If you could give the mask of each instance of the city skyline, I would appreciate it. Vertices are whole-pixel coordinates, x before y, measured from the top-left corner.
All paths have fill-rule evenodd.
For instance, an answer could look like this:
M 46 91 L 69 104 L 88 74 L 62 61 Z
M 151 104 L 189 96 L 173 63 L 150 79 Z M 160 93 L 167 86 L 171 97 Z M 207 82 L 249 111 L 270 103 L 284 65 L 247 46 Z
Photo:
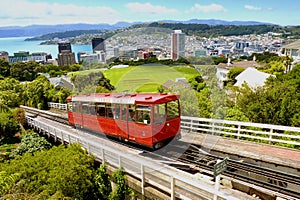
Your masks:
M 71 24 L 78 23 L 98 24 L 103 23 L 113 24 L 121 21 L 130 22 L 147 22 L 163 20 L 178 20 L 201 19 L 214 19 L 230 21 L 256 21 L 277 24 L 285 26 L 288 25 L 299 25 L 298 9 L 300 6 L 300 2 L 289 0 L 284 1 L 274 0 L 263 0 L 265 1 L 253 0 L 249 1 L 243 0 L 238 1 L 222 0 L 215 0 L 214 2 L 206 0 L 199 1 L 199 0 L 174 1 L 168 0 L 162 1 L 154 0 L 150 1 L 130 0 L 118 0 L 114 1 L 102 0 L 101 1 L 95 0 L 84 1 L 74 0 L 66 0 L 62 1 L 56 0 L 10 0 L 2 4 L 2 10 L 0 14 L 0 27 L 9 26 L 46 25 L 62 24 L 71 23 Z

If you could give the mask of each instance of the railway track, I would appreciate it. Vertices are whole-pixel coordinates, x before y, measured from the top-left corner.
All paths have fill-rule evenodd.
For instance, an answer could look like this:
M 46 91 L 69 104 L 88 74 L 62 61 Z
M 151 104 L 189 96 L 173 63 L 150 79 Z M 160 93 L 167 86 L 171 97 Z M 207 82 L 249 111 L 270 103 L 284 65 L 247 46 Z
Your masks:
M 228 159 L 227 170 L 223 174 L 223 175 L 242 181 L 256 185 L 269 190 L 287 195 L 295 198 L 296 199 L 300 199 L 300 181 L 299 176 L 271 169 L 264 167 L 243 162 L 235 160 Z M 192 144 L 186 151 L 178 160 L 185 163 L 191 163 L 201 170 L 205 169 L 207 171 L 213 171 L 213 166 L 218 160 L 222 160 L 225 158 L 210 154 L 204 154 L 203 155 L 203 151 L 199 151 L 200 148 Z M 199 154 L 202 154 L 200 157 Z
M 249 183 L 268 190 L 283 194 L 289 197 L 288 199 L 300 199 L 300 177 L 296 175 L 286 173 L 247 163 L 229 159 L 227 171 L 225 171 L 223 175 L 237 180 Z M 187 146 L 180 141 L 175 144 L 170 144 L 171 151 L 167 152 L 162 152 L 158 151 L 158 153 L 144 150 L 144 153 L 152 156 L 159 160 L 161 159 L 165 159 L 165 163 L 176 167 L 176 162 L 184 163 L 188 166 L 193 166 L 193 173 L 197 172 L 201 172 L 211 176 L 212 177 L 213 166 L 218 160 L 222 160 L 222 157 L 210 154 L 202 150 L 200 146 L 191 145 L 186 149 L 182 149 L 182 146 Z M 31 113 L 32 116 L 37 115 L 66 124 L 68 123 L 66 115 L 65 116 L 55 113 L 53 115 L 45 111 L 37 111 L 34 109 L 23 107 L 27 113 Z M 133 147 L 138 149 L 142 150 L 138 145 Z M 181 154 L 180 158 L 177 154 Z M 128 146 L 132 145 L 126 144 Z

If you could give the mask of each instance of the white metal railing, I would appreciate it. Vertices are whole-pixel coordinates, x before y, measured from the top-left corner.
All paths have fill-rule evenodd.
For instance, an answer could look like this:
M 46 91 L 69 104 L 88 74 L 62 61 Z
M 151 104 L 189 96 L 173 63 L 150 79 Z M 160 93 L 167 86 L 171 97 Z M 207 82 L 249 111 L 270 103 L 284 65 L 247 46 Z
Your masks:
M 48 107 L 51 108 L 62 110 L 66 110 L 65 111 L 67 110 L 67 104 L 63 104 L 59 103 L 48 102 Z
M 269 144 L 280 143 L 292 145 L 300 146 L 300 127 L 294 127 L 275 125 L 255 123 L 235 121 L 224 120 L 216 119 L 202 118 L 183 116 L 181 118 L 181 128 L 187 130 L 195 131 L 204 133 L 229 136 L 233 137 L 237 139 L 245 139 L 252 140 L 258 142 L 264 142 Z M 49 103 L 49 107 L 63 110 L 67 110 L 66 104 L 53 103 Z
M 102 161 L 102 163 L 107 163 L 112 166 L 117 167 L 121 167 L 129 174 L 141 180 L 142 195 L 144 195 L 145 184 L 152 185 L 158 188 L 160 188 L 169 193 L 172 199 L 179 197 L 185 199 L 190 199 L 189 196 L 198 196 L 199 199 L 212 199 L 214 195 L 225 199 L 235 200 L 238 199 L 220 191 L 215 191 L 214 187 L 181 175 L 186 172 L 176 171 L 174 172 L 175 168 L 172 168 L 173 174 L 168 166 L 153 162 L 145 158 L 141 158 L 137 159 L 137 155 L 130 155 L 121 151 L 114 150 L 110 147 L 97 143 L 92 140 L 88 140 L 76 134 L 62 130 L 57 127 L 52 126 L 46 123 L 30 117 L 26 116 L 28 124 L 42 133 L 52 137 L 56 140 L 60 140 L 61 142 L 70 144 L 75 142 L 80 144 L 90 153 L 96 156 L 96 158 Z
M 265 124 L 245 122 L 224 120 L 212 119 L 192 117 L 182 116 L 181 119 L 181 128 L 192 131 L 201 132 L 218 135 L 227 136 L 233 137 L 237 139 L 248 139 L 261 142 L 263 141 L 270 144 L 278 143 L 282 143 L 292 145 L 300 146 L 300 127 L 294 127 L 284 126 Z

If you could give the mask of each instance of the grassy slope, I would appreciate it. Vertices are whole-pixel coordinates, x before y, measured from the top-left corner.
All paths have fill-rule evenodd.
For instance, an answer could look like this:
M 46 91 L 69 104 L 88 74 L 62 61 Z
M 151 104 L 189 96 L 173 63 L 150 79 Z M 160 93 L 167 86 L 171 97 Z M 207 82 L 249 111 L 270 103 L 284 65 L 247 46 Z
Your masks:
M 186 66 L 180 66 L 172 67 L 161 65 L 146 65 L 142 66 L 132 67 L 127 68 L 117 69 L 112 69 L 104 71 L 104 74 L 106 78 L 110 79 L 111 83 L 116 87 L 118 92 L 121 92 L 127 90 L 134 92 L 138 91 L 143 92 L 157 92 L 157 88 L 169 80 L 174 81 L 178 78 L 184 78 L 188 79 L 194 76 L 199 72 L 194 69 L 190 68 Z

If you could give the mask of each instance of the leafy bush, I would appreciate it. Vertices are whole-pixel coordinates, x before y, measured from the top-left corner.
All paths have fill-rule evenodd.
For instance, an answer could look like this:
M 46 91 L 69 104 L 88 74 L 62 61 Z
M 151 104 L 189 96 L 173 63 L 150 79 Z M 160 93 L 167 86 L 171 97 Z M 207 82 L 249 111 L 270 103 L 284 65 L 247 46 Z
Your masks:
M 11 155 L 11 157 L 20 156 L 25 154 L 26 153 L 33 153 L 39 151 L 47 150 L 51 148 L 51 144 L 44 138 L 40 136 L 39 135 L 39 134 L 32 131 L 30 131 L 22 138 L 21 143 L 21 144 Z
M 74 199 L 95 199 L 93 176 L 94 176 L 94 157 L 90 155 L 77 144 L 72 144 L 67 148 L 62 145 L 58 147 L 54 147 L 47 151 L 42 151 L 33 153 L 29 153 L 11 160 L 8 162 L 0 164 L 0 171 L 6 171 L 7 175 L 10 176 L 16 173 L 20 173 L 20 178 L 10 188 L 10 194 L 17 194 L 26 192 L 31 199 L 55 199 L 54 197 L 64 198 L 67 197 Z

